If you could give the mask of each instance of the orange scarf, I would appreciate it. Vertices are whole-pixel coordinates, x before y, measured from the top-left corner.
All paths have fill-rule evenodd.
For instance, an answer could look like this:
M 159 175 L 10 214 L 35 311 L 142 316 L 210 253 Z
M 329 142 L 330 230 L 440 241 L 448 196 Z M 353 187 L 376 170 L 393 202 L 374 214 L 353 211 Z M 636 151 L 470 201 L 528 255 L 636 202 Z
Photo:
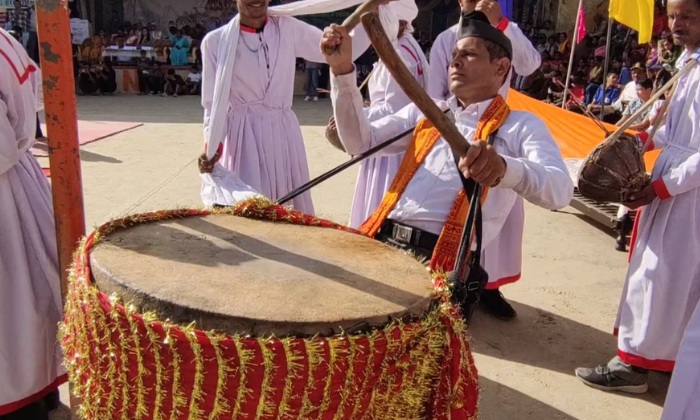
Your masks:
M 370 237 L 374 237 L 378 232 L 386 219 L 397 203 L 412 178 L 441 135 L 429 120 L 423 119 L 417 124 L 413 137 L 391 186 L 377 209 L 359 229 L 363 233 Z M 459 192 L 447 220 L 444 225 L 440 235 L 430 263 L 431 270 L 451 271 L 454 266 L 469 207 L 469 199 L 462 187 Z M 475 141 L 486 141 L 491 134 L 501 127 L 509 114 L 510 109 L 503 98 L 499 94 L 491 103 L 478 122 L 474 138 Z M 483 205 L 489 189 L 484 189 L 481 200 Z

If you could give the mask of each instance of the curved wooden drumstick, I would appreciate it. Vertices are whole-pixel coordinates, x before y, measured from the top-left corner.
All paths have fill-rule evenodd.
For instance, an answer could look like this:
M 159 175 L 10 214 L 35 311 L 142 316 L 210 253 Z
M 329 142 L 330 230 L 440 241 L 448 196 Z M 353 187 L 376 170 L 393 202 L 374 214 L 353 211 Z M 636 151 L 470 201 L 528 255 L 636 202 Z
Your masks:
M 362 23 L 377 54 L 404 92 L 422 112 L 425 117 L 430 120 L 450 146 L 455 156 L 464 157 L 469 147 L 469 143 L 457 129 L 455 125 L 435 103 L 413 77 L 401 59 L 387 36 L 376 12 L 369 12 L 361 16 Z
M 368 0 L 358 6 L 356 10 L 349 16 L 345 20 L 341 25 L 349 34 L 361 21 L 361 16 L 366 13 L 371 12 L 375 10 L 381 5 L 388 3 L 388 0 Z M 334 53 L 337 49 L 337 47 L 324 47 L 325 53 L 326 55 L 330 55 Z

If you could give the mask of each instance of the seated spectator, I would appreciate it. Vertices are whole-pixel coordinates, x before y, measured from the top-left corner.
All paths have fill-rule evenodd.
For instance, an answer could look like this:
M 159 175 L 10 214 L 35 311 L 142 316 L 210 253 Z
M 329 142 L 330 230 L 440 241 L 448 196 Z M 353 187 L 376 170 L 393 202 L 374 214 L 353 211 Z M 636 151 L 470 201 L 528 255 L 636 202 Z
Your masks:
M 648 78 L 652 79 L 654 83 L 654 89 L 655 91 L 659 89 L 665 85 L 672 77 L 671 73 L 666 67 L 659 64 L 657 64 L 648 68 L 647 73 Z
M 147 52 L 142 50 L 140 54 L 140 58 L 137 62 L 137 70 L 139 86 L 139 91 L 141 95 L 148 94 L 150 91 L 148 82 L 153 63 L 151 59 L 147 58 Z
M 600 38 L 599 41 L 598 45 L 595 49 L 594 56 L 597 58 L 604 58 L 606 55 L 607 50 L 606 39 L 604 38 Z
M 632 101 L 622 114 L 622 118 L 617 125 L 623 124 L 647 102 L 648 102 L 652 95 L 653 89 L 653 81 L 646 79 L 636 83 L 636 94 L 638 98 Z M 648 117 L 651 111 L 651 107 L 641 114 L 633 121 L 633 125 L 628 128 L 637 131 L 644 131 L 652 124 Z
M 583 104 L 585 99 L 585 92 L 586 82 L 585 77 L 581 74 L 576 74 L 573 78 L 571 87 L 569 93 L 569 97 L 565 106 L 567 110 L 578 113 L 583 113 L 583 109 L 581 109 L 581 104 Z
M 647 68 L 655 64 L 657 64 L 658 60 L 659 44 L 659 40 L 657 37 L 653 37 L 648 49 L 645 59 L 646 66 Z
M 642 81 L 647 79 L 647 75 L 644 66 L 640 63 L 636 63 L 630 70 L 632 80 L 625 84 L 620 96 L 617 101 L 613 103 L 613 107 L 616 111 L 623 112 L 632 101 L 638 99 L 637 92 L 637 84 Z
M 550 57 L 553 57 L 557 51 L 557 47 L 556 38 L 553 36 L 549 36 L 548 39 L 547 43 L 545 44 L 545 48 Z
M 181 94 L 185 85 L 185 81 L 177 74 L 174 69 L 169 69 L 166 77 L 165 78 L 165 83 L 163 88 L 163 92 L 162 96 L 165 97 L 171 96 L 176 97 Z
M 676 61 L 682 53 L 682 47 L 675 46 L 671 38 L 667 38 L 662 43 L 662 50 L 659 56 L 658 63 L 663 65 L 667 64 L 674 67 Z
M 116 77 L 116 73 L 112 67 L 110 60 L 106 60 L 103 66 L 97 68 L 96 77 L 99 89 L 102 94 L 106 94 L 111 95 L 115 93 L 117 89 Z
M 588 110 L 597 115 L 599 114 L 602 107 L 604 116 L 603 121 L 611 123 L 616 123 L 622 114 L 618 112 L 611 105 L 620 97 L 620 90 L 618 86 L 618 75 L 614 73 L 609 73 L 605 85 L 598 88 L 591 104 L 588 105 Z
M 535 45 L 537 49 L 540 54 L 544 53 L 548 49 L 547 44 L 547 39 L 545 35 L 543 34 L 537 34 L 537 41 Z
M 644 63 L 646 60 L 648 52 L 648 44 L 639 45 L 636 39 L 632 38 L 626 50 L 626 58 L 629 63 Z
M 549 38 L 553 36 L 554 35 L 554 31 L 552 27 L 551 21 L 548 20 L 543 23 L 543 27 L 539 32 L 543 34 Z
M 131 29 L 128 33 L 128 35 L 125 41 L 125 44 L 129 46 L 136 46 L 139 38 L 139 34 L 137 34 L 135 30 Z
M 558 48 L 558 52 L 565 56 L 570 52 L 570 45 L 568 39 L 568 35 L 564 32 L 560 32 L 557 44 Z
M 173 66 L 184 66 L 190 63 L 188 58 L 190 46 L 188 39 L 184 37 L 182 31 L 177 31 L 175 39 L 175 42 L 174 42 L 170 52 L 170 61 Z
M 549 72 L 551 71 L 547 64 L 545 64 L 526 77 L 523 83 L 523 92 L 534 99 L 542 100 L 546 98 L 547 84 L 548 79 L 545 76 L 545 72 Z
M 163 88 L 165 84 L 165 77 L 162 68 L 161 63 L 154 61 L 152 70 L 149 71 L 149 76 L 147 80 L 149 93 L 151 95 L 155 95 L 163 93 Z
M 594 97 L 599 88 L 603 81 L 602 79 L 603 75 L 603 59 L 600 57 L 596 57 L 591 63 L 591 69 L 588 76 L 589 84 L 586 89 L 586 105 L 592 103 Z
M 201 95 L 201 89 L 202 75 L 198 65 L 193 65 L 190 73 L 189 73 L 185 82 L 186 94 Z
M 146 46 L 151 47 L 153 46 L 153 40 L 151 36 L 151 33 L 148 28 L 142 28 L 140 32 L 139 33 L 139 37 L 136 44 L 137 46 L 142 47 Z
M 547 89 L 547 97 L 545 102 L 556 105 L 561 105 L 564 93 L 564 81 L 562 80 L 563 74 L 560 70 L 556 70 L 552 73 Z
M 169 27 L 169 33 L 168 38 L 170 41 L 172 45 L 174 45 L 178 31 L 178 28 L 174 25 Z
M 90 65 L 84 67 L 79 70 L 78 81 L 78 87 L 82 95 L 92 95 L 97 93 L 99 88 L 98 84 L 95 78 L 94 74 L 91 70 Z

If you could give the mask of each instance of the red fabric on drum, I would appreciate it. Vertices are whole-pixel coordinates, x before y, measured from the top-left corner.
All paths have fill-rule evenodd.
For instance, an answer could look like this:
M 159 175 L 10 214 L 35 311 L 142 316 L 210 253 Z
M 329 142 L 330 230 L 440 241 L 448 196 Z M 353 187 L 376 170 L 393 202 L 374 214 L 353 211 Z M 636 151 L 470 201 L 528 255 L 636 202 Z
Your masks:
M 89 251 L 104 236 L 113 231 L 152 221 L 212 214 L 209 210 L 178 210 L 167 212 L 155 212 L 117 220 L 101 227 L 82 242 L 74 264 L 61 334 L 69 374 L 82 401 L 82 416 L 87 419 L 168 419 L 187 420 L 217 418 L 224 419 L 318 419 L 322 420 L 376 418 L 397 419 L 423 417 L 426 413 L 430 419 L 476 419 L 478 395 L 477 377 L 463 323 L 443 292 L 442 281 L 436 280 L 437 293 L 434 308 L 422 318 L 411 322 L 395 322 L 382 329 L 361 334 L 306 338 L 245 337 L 206 332 L 161 321 L 153 314 L 139 314 L 133 306 L 121 304 L 116 296 L 108 296 L 90 284 Z M 213 212 L 357 232 L 339 225 L 273 205 L 252 201 L 229 210 Z

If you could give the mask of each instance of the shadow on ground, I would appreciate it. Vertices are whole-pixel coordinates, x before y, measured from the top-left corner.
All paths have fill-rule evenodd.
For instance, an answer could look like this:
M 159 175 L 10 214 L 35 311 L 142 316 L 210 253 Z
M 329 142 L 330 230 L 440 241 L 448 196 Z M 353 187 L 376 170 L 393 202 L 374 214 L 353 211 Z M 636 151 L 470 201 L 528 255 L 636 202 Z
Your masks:
M 564 420 L 577 420 L 577 418 L 569 415 L 543 402 L 533 398 L 516 390 L 489 379 L 483 376 L 479 376 L 479 387 L 481 388 L 479 404 L 479 419 L 484 420 L 509 418 L 514 420 L 519 419 Z
M 469 331 L 472 337 L 471 344 L 474 353 L 549 370 L 573 376 L 576 367 L 591 367 L 608 362 L 616 353 L 616 339 L 613 335 L 547 311 L 527 305 L 510 301 L 519 314 L 515 320 L 506 322 L 495 319 L 480 312 L 476 313 Z M 653 372 L 650 378 L 650 389 L 648 393 L 637 397 L 657 405 L 663 406 L 670 378 L 666 375 Z

